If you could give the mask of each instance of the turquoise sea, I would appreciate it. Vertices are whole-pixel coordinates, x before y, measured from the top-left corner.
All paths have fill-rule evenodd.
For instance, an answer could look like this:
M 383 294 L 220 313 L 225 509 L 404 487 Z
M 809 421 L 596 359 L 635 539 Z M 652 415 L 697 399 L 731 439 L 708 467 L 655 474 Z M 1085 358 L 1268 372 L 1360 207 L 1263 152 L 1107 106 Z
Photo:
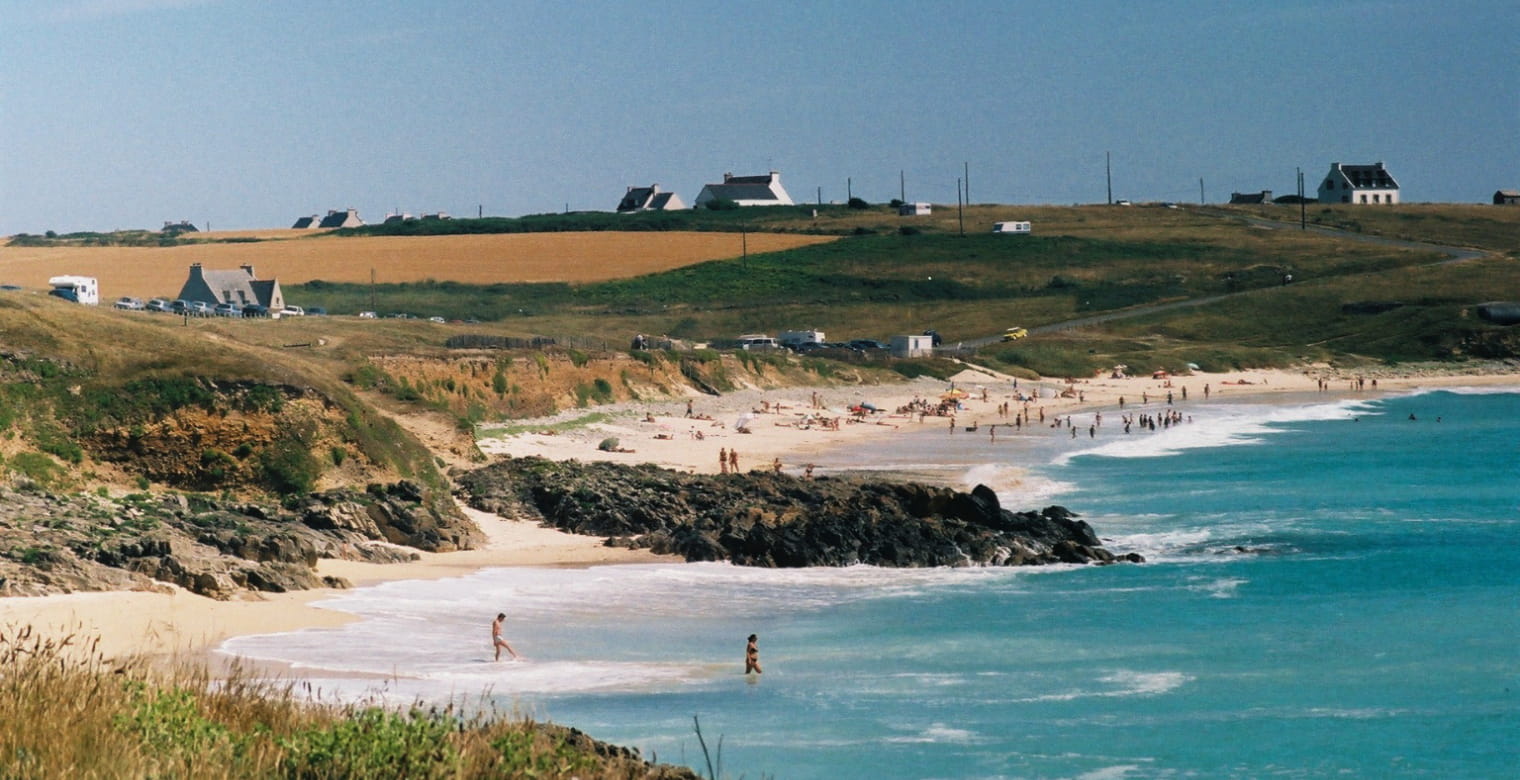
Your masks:
M 1060 503 L 1083 515 L 1115 551 L 1144 553 L 1146 565 L 936 570 L 754 570 L 715 564 L 488 570 L 451 580 L 395 583 L 353 591 L 324 605 L 364 616 L 347 627 L 232 639 L 224 652 L 294 663 L 325 695 L 405 703 L 417 697 L 533 714 L 707 773 L 709 758 L 723 777 L 830 778 L 1514 777 L 1520 747 L 1520 392 L 1440 391 L 1364 398 L 1306 397 L 1299 403 L 1205 403 L 1176 407 L 1192 420 L 1157 432 L 1122 434 L 1117 410 L 1106 410 L 1097 437 L 1074 439 L 1045 429 L 990 440 L 907 432 L 892 446 L 820 461 L 820 474 L 841 466 L 930 475 L 945 482 L 990 484 L 1014 510 Z M 510 613 L 508 635 L 527 662 L 496 664 L 489 661 L 488 622 L 499 608 Z M 759 634 L 763 677 L 741 675 L 745 636 Z M 695 716 L 709 750 L 698 745 Z

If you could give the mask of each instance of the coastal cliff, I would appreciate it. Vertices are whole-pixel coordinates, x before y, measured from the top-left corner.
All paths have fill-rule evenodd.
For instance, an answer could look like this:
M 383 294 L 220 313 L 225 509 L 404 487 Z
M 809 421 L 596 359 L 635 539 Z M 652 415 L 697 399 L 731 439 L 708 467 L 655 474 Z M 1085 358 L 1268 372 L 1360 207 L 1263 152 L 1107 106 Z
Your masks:
M 860 564 L 894 567 L 1142 562 L 1139 555 L 1116 556 L 1104 549 L 1090 526 L 1063 507 L 1051 506 L 1039 511 L 1012 512 L 1001 507 L 994 491 L 981 485 L 969 493 L 912 483 L 873 482 L 833 477 L 806 479 L 761 471 L 728 475 L 694 475 L 655 467 L 518 457 L 455 476 L 460 498 L 475 509 L 506 515 L 540 518 L 547 524 L 574 533 L 607 536 L 608 543 L 680 555 L 691 561 L 727 560 L 740 565 L 768 567 L 841 566 Z

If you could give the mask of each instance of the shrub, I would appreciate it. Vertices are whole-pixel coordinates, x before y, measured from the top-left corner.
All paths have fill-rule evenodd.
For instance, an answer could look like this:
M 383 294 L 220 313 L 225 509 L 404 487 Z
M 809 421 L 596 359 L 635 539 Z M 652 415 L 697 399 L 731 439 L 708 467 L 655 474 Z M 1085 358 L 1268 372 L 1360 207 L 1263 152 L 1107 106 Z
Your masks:
M 604 439 L 599 443 L 598 448 L 600 451 L 609 452 L 613 452 L 618 450 L 620 442 L 616 437 L 609 437 Z
M 870 204 L 862 198 L 856 197 L 850 197 L 847 202 L 847 206 L 852 209 L 862 210 L 870 208 Z
M 714 211 L 730 211 L 739 209 L 740 205 L 736 202 L 732 200 L 719 198 L 715 198 L 705 203 L 705 208 Z

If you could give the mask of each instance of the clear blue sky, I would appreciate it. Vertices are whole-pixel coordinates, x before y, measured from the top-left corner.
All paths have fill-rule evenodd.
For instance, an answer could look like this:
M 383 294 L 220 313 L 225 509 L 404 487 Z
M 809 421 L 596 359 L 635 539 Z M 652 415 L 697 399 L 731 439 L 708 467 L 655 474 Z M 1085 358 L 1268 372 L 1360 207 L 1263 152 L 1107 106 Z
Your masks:
M 691 203 L 704 183 L 775 168 L 796 200 L 844 201 L 849 178 L 855 195 L 877 202 L 897 197 L 902 170 L 909 199 L 953 204 L 964 163 L 973 202 L 1068 204 L 1105 201 L 1105 152 L 1111 152 L 1115 198 L 1197 202 L 1201 177 L 1210 203 L 1236 191 L 1294 192 L 1298 165 L 1311 192 L 1331 162 L 1387 162 L 1408 201 L 1476 202 L 1520 183 L 1520 4 L 1517 0 L 1372 1 L 1074 0 L 1067 2 L 561 2 L 194 0 L 0 0 L 0 233 L 147 228 L 181 218 L 216 229 L 286 227 L 299 216 L 352 206 L 372 222 L 393 211 L 502 215 L 613 208 L 626 186 L 658 183 Z

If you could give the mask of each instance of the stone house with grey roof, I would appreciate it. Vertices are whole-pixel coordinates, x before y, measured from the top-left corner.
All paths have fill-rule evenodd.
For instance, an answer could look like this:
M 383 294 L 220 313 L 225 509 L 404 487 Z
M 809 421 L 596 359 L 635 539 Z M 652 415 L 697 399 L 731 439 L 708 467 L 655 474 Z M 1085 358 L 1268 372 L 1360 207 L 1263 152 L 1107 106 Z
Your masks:
M 224 303 L 230 303 L 239 305 L 260 304 L 273 312 L 285 309 L 282 290 L 277 279 L 257 280 L 253 265 L 242 265 L 239 270 L 206 270 L 197 262 L 189 267 L 189 276 L 177 297 L 189 301 L 200 301 L 212 306 Z
M 1318 189 L 1318 202 L 1324 204 L 1367 204 L 1388 205 L 1400 203 L 1400 186 L 1386 169 L 1382 161 L 1370 165 L 1332 163 L 1329 173 Z
M 346 228 L 359 227 L 365 224 L 359 217 L 356 209 L 350 208 L 343 211 L 329 210 L 327 216 L 322 219 L 317 227 L 324 228 Z
M 705 185 L 694 202 L 694 207 L 701 208 L 711 201 L 724 200 L 731 201 L 741 206 L 761 206 L 794 205 L 793 201 L 781 184 L 779 172 L 772 171 L 765 175 L 751 176 L 734 176 L 730 173 L 725 173 L 723 183 Z
M 648 211 L 681 210 L 687 207 L 676 193 L 661 190 L 657 183 L 647 187 L 639 187 L 629 186 L 625 194 L 615 210 L 619 213 L 630 213 Z

